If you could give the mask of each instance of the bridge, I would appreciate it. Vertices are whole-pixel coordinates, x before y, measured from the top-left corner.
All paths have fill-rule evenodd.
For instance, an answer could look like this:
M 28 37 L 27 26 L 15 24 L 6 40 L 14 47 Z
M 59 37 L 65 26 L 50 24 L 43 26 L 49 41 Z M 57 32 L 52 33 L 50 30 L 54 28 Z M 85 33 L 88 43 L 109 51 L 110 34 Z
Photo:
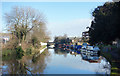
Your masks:
M 50 48 L 54 48 L 55 43 L 53 42 L 47 42 L 47 46 Z
M 53 42 L 47 42 L 47 44 L 48 46 L 56 44 Z

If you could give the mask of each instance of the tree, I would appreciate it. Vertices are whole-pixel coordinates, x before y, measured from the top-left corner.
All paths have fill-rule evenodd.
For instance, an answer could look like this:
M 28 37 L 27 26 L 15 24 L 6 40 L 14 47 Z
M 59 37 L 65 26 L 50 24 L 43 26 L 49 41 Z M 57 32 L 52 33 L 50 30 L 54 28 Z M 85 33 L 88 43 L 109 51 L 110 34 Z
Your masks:
M 50 40 L 49 33 L 47 30 L 46 26 L 44 24 L 40 24 L 39 28 L 38 26 L 36 26 L 32 29 L 30 34 L 31 34 L 32 37 L 36 37 L 38 40 L 39 41 L 44 42 L 48 42 L 49 38 Z
M 39 41 L 38 40 L 36 37 L 33 37 L 32 40 L 32 44 L 34 47 L 37 43 L 38 44 Z
M 119 12 L 120 8 L 120 2 L 106 2 L 103 6 L 99 6 L 96 8 L 95 9 L 92 13 L 92 14 L 94 18 L 94 19 L 91 23 L 91 27 L 89 29 L 89 34 L 90 38 L 89 42 L 92 44 L 98 43 L 102 43 L 100 42 L 107 44 L 111 44 L 113 40 L 116 40 L 114 39 L 119 38 L 120 40 L 120 32 L 119 34 L 120 30 L 120 21 L 119 23 L 120 19 L 120 10 Z
M 45 24 L 45 20 L 42 14 L 38 11 L 32 8 L 25 7 L 21 8 L 23 7 L 19 8 L 21 7 L 15 7 L 15 9 L 14 7 L 10 13 L 6 13 L 5 15 L 6 23 L 7 21 L 8 31 L 12 32 L 12 34 L 14 34 L 18 39 L 20 44 L 24 39 L 25 41 L 26 37 L 26 36 L 28 33 L 29 32 L 35 27 L 39 27 L 44 24 Z
M 62 35 L 64 36 L 58 36 L 54 38 L 54 42 L 56 46 L 59 44 L 69 44 L 72 40 L 66 36 L 68 35 L 66 34 Z

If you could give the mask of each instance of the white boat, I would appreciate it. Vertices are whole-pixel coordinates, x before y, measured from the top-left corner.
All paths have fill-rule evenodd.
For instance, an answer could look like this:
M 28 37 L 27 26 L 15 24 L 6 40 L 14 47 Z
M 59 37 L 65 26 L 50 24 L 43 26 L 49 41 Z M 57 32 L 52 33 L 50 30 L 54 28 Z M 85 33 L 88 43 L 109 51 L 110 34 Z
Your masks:
M 95 52 L 93 52 L 94 47 L 92 46 L 87 46 L 86 51 L 87 49 L 87 53 L 91 54 Z
M 95 46 L 96 47 L 91 46 L 87 46 L 87 48 L 86 48 L 88 53 L 90 53 L 97 54 L 98 52 L 99 51 L 100 51 L 99 47 Z
M 81 49 L 81 53 L 86 53 L 87 52 L 86 47 L 87 49 L 87 45 L 83 45 Z

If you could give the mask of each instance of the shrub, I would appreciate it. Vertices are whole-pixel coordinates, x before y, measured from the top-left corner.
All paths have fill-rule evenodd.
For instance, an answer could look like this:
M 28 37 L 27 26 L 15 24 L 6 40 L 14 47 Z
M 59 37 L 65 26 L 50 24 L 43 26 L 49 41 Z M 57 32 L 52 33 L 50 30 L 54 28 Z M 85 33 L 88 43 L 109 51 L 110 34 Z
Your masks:
M 21 46 L 20 46 L 16 48 L 16 55 L 17 59 L 21 59 L 22 57 L 23 55 L 24 57 L 24 52 Z
M 32 41 L 32 45 L 36 48 L 39 48 L 39 39 L 38 41 L 37 37 L 33 36 L 31 40 Z
M 32 54 L 32 48 L 27 48 L 26 53 L 27 55 Z

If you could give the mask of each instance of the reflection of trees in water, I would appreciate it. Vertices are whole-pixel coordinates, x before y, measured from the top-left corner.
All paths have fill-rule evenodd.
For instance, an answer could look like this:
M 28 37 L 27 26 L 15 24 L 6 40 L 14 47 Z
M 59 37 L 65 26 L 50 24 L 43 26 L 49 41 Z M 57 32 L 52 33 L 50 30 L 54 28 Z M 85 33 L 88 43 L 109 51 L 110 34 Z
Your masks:
M 45 60 L 49 55 L 49 54 L 48 50 L 46 50 L 36 58 L 36 62 L 33 63 L 32 60 L 32 56 L 25 56 L 20 60 L 18 60 L 14 59 L 16 60 L 3 61 L 3 66 L 7 65 L 9 67 L 4 68 L 3 71 L 3 75 L 4 73 L 11 74 L 38 74 L 43 72 L 46 66 L 45 61 Z
M 35 62 L 32 61 L 32 64 L 28 66 L 33 69 L 31 71 L 31 72 L 37 74 L 42 73 L 44 70 L 46 66 L 45 59 L 46 58 L 49 56 L 49 53 L 47 49 L 45 51 L 37 57 L 33 58 L 35 59 Z
M 77 50 L 72 49 L 74 50 L 70 49 L 60 48 L 55 48 L 54 51 L 55 53 L 60 55 L 64 55 L 64 58 L 65 56 L 66 58 L 68 53 L 75 56 L 80 54 L 80 52 L 81 51 Z M 73 52 L 75 53 L 72 53 Z
M 25 69 L 26 67 L 24 66 L 26 65 L 21 62 L 17 60 L 11 60 L 9 61 L 3 61 L 3 67 L 5 65 L 9 66 L 8 67 L 2 70 L 3 74 L 5 73 L 10 74 L 26 74 L 27 73 L 27 69 Z
M 54 51 L 56 54 L 63 55 L 66 57 L 69 52 L 70 51 L 63 48 L 55 48 Z

